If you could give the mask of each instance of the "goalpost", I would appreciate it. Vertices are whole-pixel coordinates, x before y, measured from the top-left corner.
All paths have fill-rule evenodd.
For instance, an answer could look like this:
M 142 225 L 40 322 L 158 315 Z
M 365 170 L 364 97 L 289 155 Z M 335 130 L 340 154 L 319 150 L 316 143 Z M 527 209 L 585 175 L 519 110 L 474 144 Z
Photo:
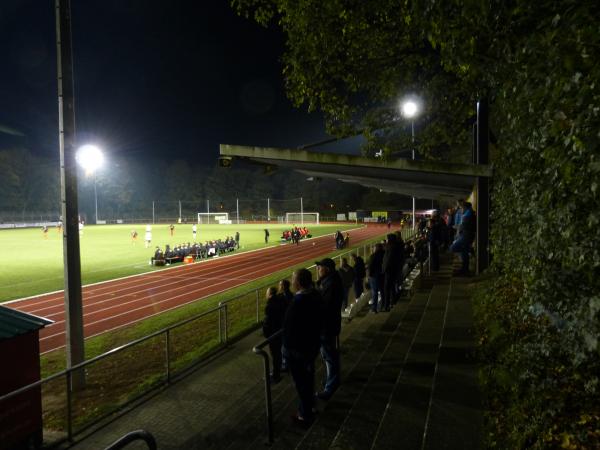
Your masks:
M 226 212 L 220 212 L 216 213 L 197 213 L 197 224 L 231 224 L 231 221 L 229 219 L 229 214 Z
M 285 219 L 285 223 L 290 224 L 303 224 L 308 223 L 319 224 L 319 212 L 286 212 Z

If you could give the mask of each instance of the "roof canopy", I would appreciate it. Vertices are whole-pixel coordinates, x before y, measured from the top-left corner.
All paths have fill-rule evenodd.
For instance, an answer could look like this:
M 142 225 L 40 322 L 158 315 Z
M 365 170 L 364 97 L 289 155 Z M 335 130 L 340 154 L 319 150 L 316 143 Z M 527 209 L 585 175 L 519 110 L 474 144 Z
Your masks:
M 33 331 L 34 331 L 54 322 L 51 320 L 47 319 L 19 311 L 9 308 L 0 305 L 0 339 L 7 339 Z
M 491 177 L 492 171 L 488 165 L 460 164 L 430 161 L 399 159 L 385 161 L 380 159 L 375 159 L 356 156 L 291 149 L 253 147 L 221 144 L 220 149 L 221 157 L 244 159 L 263 164 L 290 168 L 311 177 L 320 178 L 331 178 L 341 181 L 379 189 L 388 192 L 429 199 L 448 200 L 466 198 L 472 191 L 477 177 Z

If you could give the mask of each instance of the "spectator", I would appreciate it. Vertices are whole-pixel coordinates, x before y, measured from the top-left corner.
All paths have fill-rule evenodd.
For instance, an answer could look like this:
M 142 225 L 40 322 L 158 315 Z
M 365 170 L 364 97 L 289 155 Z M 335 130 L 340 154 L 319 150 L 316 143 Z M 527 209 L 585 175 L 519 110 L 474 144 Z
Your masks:
M 378 294 L 383 292 L 383 287 L 384 277 L 382 265 L 385 251 L 382 243 L 376 243 L 375 250 L 370 256 L 368 262 L 368 269 L 369 285 L 371 289 L 372 295 L 371 311 L 377 314 L 379 302 L 383 307 L 383 295 Z
M 353 268 L 355 273 L 354 286 L 355 299 L 359 299 L 363 292 L 364 288 L 364 279 L 366 276 L 366 270 L 365 263 L 362 257 L 361 257 L 354 252 L 351 256 L 354 264 Z
M 347 258 L 342 258 L 342 263 L 338 272 L 342 280 L 343 292 L 343 300 L 341 309 L 344 310 L 348 307 L 348 297 L 351 286 L 352 287 L 355 277 L 354 269 L 348 264 Z
M 278 290 L 278 295 L 284 300 L 286 311 L 295 296 L 290 289 L 290 281 L 286 279 L 282 279 L 279 283 Z M 287 371 L 288 367 L 287 360 L 284 355 L 282 358 L 282 371 Z
M 431 218 L 428 236 L 429 246 L 430 251 L 429 253 L 432 271 L 439 271 L 439 249 L 443 242 L 444 238 L 444 231 L 441 217 L 439 215 L 438 211 L 434 211 Z
M 287 308 L 286 300 L 277 294 L 277 289 L 274 287 L 269 287 L 266 292 L 267 303 L 265 309 L 265 317 L 263 323 L 263 334 L 265 338 L 269 338 L 274 334 L 281 330 Z M 272 371 L 270 375 L 272 383 L 278 383 L 281 378 L 282 354 L 282 338 L 281 335 L 269 341 L 269 347 L 272 358 Z
M 463 276 L 469 275 L 469 255 L 472 250 L 472 245 L 475 237 L 476 229 L 476 217 L 470 202 L 463 202 L 462 205 L 461 218 L 461 222 L 458 229 L 458 236 L 451 246 L 451 251 L 455 253 L 459 253 L 461 258 L 461 269 L 455 273 L 456 275 Z
M 235 240 L 236 248 L 239 249 L 240 247 L 240 243 L 239 245 L 240 239 L 240 235 L 239 231 L 236 231 L 235 236 Z
M 313 287 L 311 272 L 306 269 L 300 269 L 293 273 L 292 284 L 296 293 L 284 317 L 283 330 L 283 354 L 287 361 L 299 398 L 299 405 L 297 413 L 293 416 L 294 422 L 307 426 L 314 420 L 314 362 L 319 350 L 321 323 L 319 319 L 322 315 L 322 300 L 320 294 Z
M 390 311 L 391 306 L 395 304 L 396 296 L 396 285 L 399 280 L 404 263 L 403 248 L 398 242 L 395 234 L 392 233 L 387 235 L 387 242 L 382 264 L 384 276 L 384 292 L 382 310 L 386 311 Z
M 340 376 L 340 359 L 339 350 L 337 346 L 337 341 L 341 328 L 341 309 L 343 300 L 344 290 L 340 276 L 336 271 L 334 261 L 329 258 L 324 259 L 316 262 L 319 279 L 317 285 L 323 299 L 323 324 L 321 334 L 321 354 L 326 366 L 326 377 L 323 390 L 317 394 L 317 397 L 323 400 L 328 400 L 339 386 L 341 381 Z

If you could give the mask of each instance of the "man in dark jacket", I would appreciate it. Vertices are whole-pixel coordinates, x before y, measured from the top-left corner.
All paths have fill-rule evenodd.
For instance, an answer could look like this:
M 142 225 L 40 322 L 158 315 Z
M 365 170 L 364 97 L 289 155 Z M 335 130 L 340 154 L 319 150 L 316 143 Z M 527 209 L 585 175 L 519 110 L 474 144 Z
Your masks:
M 343 300 L 344 290 L 340 276 L 336 271 L 334 261 L 329 258 L 324 259 L 316 262 L 319 279 L 317 285 L 323 299 L 323 324 L 321 334 L 321 354 L 327 368 L 323 391 L 319 392 L 317 395 L 320 399 L 328 400 L 340 384 L 340 359 L 339 350 L 337 346 L 337 341 L 341 328 L 341 311 Z
M 362 257 L 361 257 L 355 253 L 351 255 L 353 262 L 355 275 L 354 284 L 355 299 L 359 299 L 363 292 L 364 280 L 366 276 L 366 270 L 365 263 Z
M 382 292 L 381 298 L 383 295 L 383 288 L 384 276 L 382 266 L 385 251 L 382 243 L 377 243 L 374 251 L 370 256 L 368 260 L 368 269 L 369 285 L 371 289 L 372 297 L 371 312 L 378 313 L 378 304 L 383 305 L 383 298 L 379 299 L 379 292 Z
M 396 289 L 396 284 L 399 280 L 404 263 L 403 246 L 399 245 L 396 234 L 391 233 L 387 235 L 387 242 L 383 258 L 382 267 L 384 275 L 384 294 L 382 310 L 386 311 L 390 310 L 391 305 L 395 303 Z
M 289 369 L 294 381 L 299 398 L 298 412 L 294 417 L 295 422 L 305 425 L 310 424 L 314 418 L 314 362 L 319 350 L 322 325 L 321 318 L 323 305 L 321 295 L 313 286 L 311 273 L 306 269 L 299 269 L 292 275 L 292 284 L 296 292 L 293 299 L 286 312 L 283 325 L 283 353 L 287 361 Z
M 268 338 L 282 329 L 284 318 L 288 304 L 286 299 L 282 296 L 278 295 L 276 287 L 271 287 L 267 289 L 266 295 L 267 301 L 265 309 L 265 317 L 263 323 L 263 334 L 265 338 Z M 271 381 L 276 384 L 280 381 L 282 362 L 282 338 L 280 334 L 278 337 L 272 339 L 269 343 L 269 347 L 272 358 L 273 365 L 271 375 Z
M 439 259 L 439 251 L 444 239 L 444 228 L 442 220 L 438 212 L 434 211 L 431 218 L 428 233 L 429 249 L 429 253 L 431 268 L 432 271 L 439 271 L 440 264 Z

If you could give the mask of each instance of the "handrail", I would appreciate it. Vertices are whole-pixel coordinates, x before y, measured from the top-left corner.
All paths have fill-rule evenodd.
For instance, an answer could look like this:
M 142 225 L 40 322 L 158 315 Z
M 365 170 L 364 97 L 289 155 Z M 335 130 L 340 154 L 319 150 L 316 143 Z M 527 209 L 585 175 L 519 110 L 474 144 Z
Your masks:
M 271 385 L 269 361 L 269 355 L 264 349 L 270 342 L 282 335 L 283 331 L 282 329 L 279 330 L 257 345 L 252 348 L 253 352 L 263 358 L 264 366 L 265 393 L 268 440 L 268 444 L 273 443 L 273 421 L 272 406 Z
M 157 446 L 156 441 L 153 435 L 147 431 L 142 429 L 140 429 L 128 433 L 123 436 L 104 449 L 107 450 L 120 450 L 122 449 L 131 443 L 140 440 L 144 441 L 148 447 L 149 450 L 156 450 Z

